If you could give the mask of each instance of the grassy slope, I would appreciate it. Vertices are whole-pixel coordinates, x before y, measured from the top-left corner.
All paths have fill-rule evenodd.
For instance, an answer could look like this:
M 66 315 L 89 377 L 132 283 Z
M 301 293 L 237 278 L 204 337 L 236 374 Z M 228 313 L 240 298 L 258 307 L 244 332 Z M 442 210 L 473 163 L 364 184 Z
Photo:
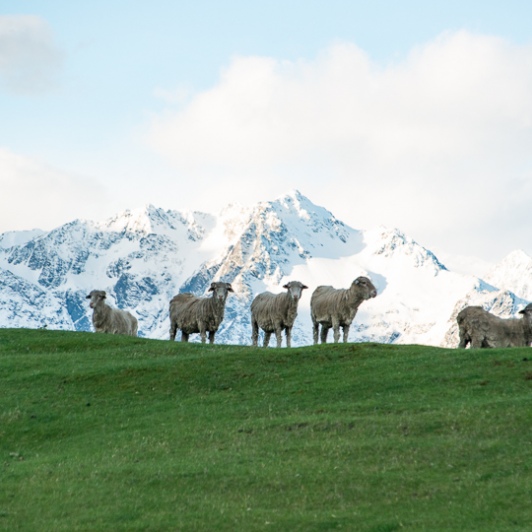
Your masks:
M 206 346 L 82 333 L 0 329 L 0 530 L 352 530 L 363 531 L 424 530 L 532 530 L 532 357 L 526 349 L 463 351 L 426 347 L 365 344 L 331 345 L 282 350 L 227 346 Z

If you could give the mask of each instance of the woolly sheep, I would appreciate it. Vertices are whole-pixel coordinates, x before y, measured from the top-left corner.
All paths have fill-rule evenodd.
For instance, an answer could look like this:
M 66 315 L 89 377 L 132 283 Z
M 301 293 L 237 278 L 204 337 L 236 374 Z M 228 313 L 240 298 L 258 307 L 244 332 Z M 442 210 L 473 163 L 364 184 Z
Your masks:
M 311 297 L 311 317 L 313 325 L 313 338 L 314 344 L 318 344 L 318 331 L 321 323 L 320 343 L 326 343 L 329 329 L 333 328 L 335 344 L 339 342 L 340 333 L 339 328 L 343 327 L 343 342 L 347 342 L 350 327 L 360 305 L 365 300 L 376 297 L 377 293 L 376 289 L 368 277 L 361 276 L 354 280 L 348 289 L 336 289 L 331 286 L 320 286 L 315 289 Z
M 274 294 L 270 292 L 264 292 L 257 295 L 254 299 L 251 306 L 252 340 L 253 346 L 257 346 L 258 341 L 259 327 L 265 332 L 263 346 L 267 348 L 272 333 L 276 333 L 277 347 L 281 347 L 282 339 L 282 331 L 285 330 L 286 340 L 287 347 L 291 347 L 291 333 L 294 322 L 297 315 L 297 307 L 302 294 L 302 290 L 309 287 L 297 281 L 291 281 L 283 286 L 288 292 L 278 294 Z
M 459 330 L 459 348 L 466 348 L 469 343 L 472 348 L 502 348 L 507 347 L 530 346 L 532 339 L 532 304 L 528 304 L 523 310 L 518 312 L 524 316 L 517 318 L 503 319 L 492 314 L 478 306 L 469 306 L 460 311 L 456 318 Z
M 86 298 L 91 300 L 89 307 L 93 309 L 92 321 L 95 332 L 115 334 L 123 334 L 133 336 L 137 336 L 138 321 L 130 312 L 110 307 L 105 301 L 107 292 L 99 290 L 92 290 Z
M 206 343 L 206 333 L 209 332 L 209 343 L 213 344 L 217 330 L 224 317 L 224 312 L 226 300 L 229 292 L 234 292 L 230 283 L 220 282 L 212 282 L 208 292 L 213 292 L 212 297 L 199 298 L 189 293 L 184 293 L 176 295 L 171 301 L 169 306 L 170 320 L 171 324 L 170 329 L 170 340 L 175 340 L 177 330 L 181 329 L 181 341 L 187 342 L 190 334 L 196 333 L 200 333 L 202 343 Z

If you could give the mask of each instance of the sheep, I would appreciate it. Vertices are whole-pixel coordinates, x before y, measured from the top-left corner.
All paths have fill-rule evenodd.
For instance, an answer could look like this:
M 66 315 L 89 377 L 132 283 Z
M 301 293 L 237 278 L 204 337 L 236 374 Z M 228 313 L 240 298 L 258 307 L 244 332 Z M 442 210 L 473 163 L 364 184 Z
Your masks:
M 313 325 L 313 338 L 314 344 L 318 344 L 318 337 L 319 325 L 321 325 L 320 343 L 326 343 L 329 329 L 333 328 L 335 344 L 339 342 L 340 333 L 339 328 L 343 327 L 343 341 L 347 343 L 350 326 L 361 303 L 365 300 L 376 297 L 377 293 L 376 289 L 368 277 L 361 276 L 354 280 L 348 289 L 336 289 L 331 286 L 318 286 L 314 291 L 311 297 L 311 317 Z
M 493 315 L 479 306 L 469 306 L 460 311 L 456 318 L 459 330 L 459 348 L 466 348 L 469 343 L 472 348 L 497 348 L 530 346 L 532 339 L 532 304 L 528 304 L 523 310 L 519 311 L 522 317 L 505 319 Z
M 175 340 L 177 330 L 181 329 L 181 342 L 188 342 L 189 335 L 195 333 L 200 333 L 202 343 L 206 343 L 206 333 L 209 332 L 209 343 L 213 345 L 217 330 L 224 317 L 224 312 L 226 300 L 229 292 L 234 292 L 230 283 L 220 282 L 212 282 L 208 292 L 213 292 L 212 297 L 199 298 L 190 293 L 184 293 L 176 295 L 171 301 L 169 306 L 170 320 L 171 324 L 170 329 L 170 340 Z
M 288 291 L 280 294 L 274 294 L 270 292 L 264 292 L 257 295 L 254 299 L 251 305 L 252 339 L 253 346 L 257 346 L 258 342 L 259 328 L 265 332 L 263 346 L 267 348 L 272 333 L 276 333 L 277 347 L 280 348 L 282 341 L 282 331 L 285 330 L 286 340 L 286 346 L 291 348 L 291 333 L 294 322 L 297 315 L 297 307 L 302 294 L 302 290 L 309 288 L 300 282 L 296 281 L 291 281 L 282 287 Z
M 93 310 L 92 321 L 95 332 L 115 334 L 123 334 L 137 337 L 138 321 L 130 312 L 111 307 L 105 302 L 106 296 L 106 292 L 101 290 L 92 290 L 86 298 L 90 300 L 90 306 Z

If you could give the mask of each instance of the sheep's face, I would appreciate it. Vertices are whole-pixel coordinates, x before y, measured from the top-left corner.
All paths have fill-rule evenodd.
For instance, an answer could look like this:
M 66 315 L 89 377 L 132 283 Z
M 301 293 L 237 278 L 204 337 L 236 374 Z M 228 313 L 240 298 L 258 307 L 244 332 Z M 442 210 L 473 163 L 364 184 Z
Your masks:
M 300 297 L 301 299 L 303 289 L 307 289 L 307 286 L 297 281 L 291 281 L 283 286 L 283 288 L 287 289 L 289 296 L 295 301 L 299 301 Z
M 377 291 L 375 287 L 372 283 L 369 278 L 361 276 L 356 279 L 353 283 L 357 288 L 359 292 L 360 292 L 364 299 L 368 299 L 376 297 Z
M 224 304 L 229 292 L 235 292 L 232 288 L 230 283 L 218 282 L 212 282 L 208 292 L 213 292 L 213 298 L 218 301 Z
M 104 301 L 106 297 L 106 291 L 94 290 L 89 293 L 89 295 L 85 298 L 90 299 L 90 303 L 89 304 L 90 308 L 94 308 L 100 301 Z

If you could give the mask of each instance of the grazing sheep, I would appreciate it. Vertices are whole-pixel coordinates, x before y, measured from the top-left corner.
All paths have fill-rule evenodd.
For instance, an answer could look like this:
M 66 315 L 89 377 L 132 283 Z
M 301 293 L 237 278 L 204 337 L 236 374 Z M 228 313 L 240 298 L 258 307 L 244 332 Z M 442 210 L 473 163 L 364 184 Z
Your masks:
M 326 343 L 329 329 L 333 328 L 335 344 L 339 342 L 340 333 L 339 328 L 343 327 L 343 341 L 347 343 L 350 326 L 361 303 L 365 300 L 376 297 L 377 293 L 376 289 L 370 280 L 366 277 L 361 276 L 354 280 L 349 289 L 335 289 L 330 286 L 320 286 L 315 289 L 311 298 L 311 316 L 313 324 L 313 336 L 314 344 L 318 344 L 318 337 L 319 325 L 321 325 L 320 343 Z
M 105 301 L 107 292 L 99 290 L 92 290 L 87 297 L 90 301 L 90 306 L 93 310 L 92 322 L 94 327 L 95 332 L 115 334 L 123 334 L 133 336 L 137 336 L 138 321 L 130 312 L 110 307 Z
M 220 282 L 212 282 L 209 291 L 213 292 L 212 297 L 199 298 L 189 293 L 178 294 L 171 300 L 169 308 L 171 325 L 170 330 L 170 340 L 175 340 L 177 330 L 181 329 L 181 341 L 187 342 L 190 334 L 196 333 L 200 333 L 202 343 L 206 343 L 206 333 L 209 332 L 209 342 L 213 345 L 216 332 L 224 317 L 224 312 L 226 300 L 229 292 L 234 292 L 230 283 Z
M 524 309 L 518 312 L 524 317 L 505 319 L 498 317 L 486 311 L 480 306 L 469 306 L 460 311 L 456 318 L 459 330 L 459 348 L 466 348 L 469 343 L 472 348 L 502 348 L 507 347 L 530 346 L 532 339 L 532 304 L 528 304 Z
M 264 292 L 257 295 L 254 299 L 251 305 L 252 339 L 253 346 L 257 346 L 260 327 L 265 333 L 263 346 L 267 348 L 272 333 L 275 333 L 277 341 L 277 348 L 281 347 L 282 339 L 282 331 L 285 330 L 286 340 L 287 347 L 291 347 L 291 333 L 294 322 L 297 315 L 297 307 L 302 294 L 302 290 L 309 287 L 297 281 L 291 281 L 282 287 L 288 291 L 280 294 L 274 294 L 270 292 Z

